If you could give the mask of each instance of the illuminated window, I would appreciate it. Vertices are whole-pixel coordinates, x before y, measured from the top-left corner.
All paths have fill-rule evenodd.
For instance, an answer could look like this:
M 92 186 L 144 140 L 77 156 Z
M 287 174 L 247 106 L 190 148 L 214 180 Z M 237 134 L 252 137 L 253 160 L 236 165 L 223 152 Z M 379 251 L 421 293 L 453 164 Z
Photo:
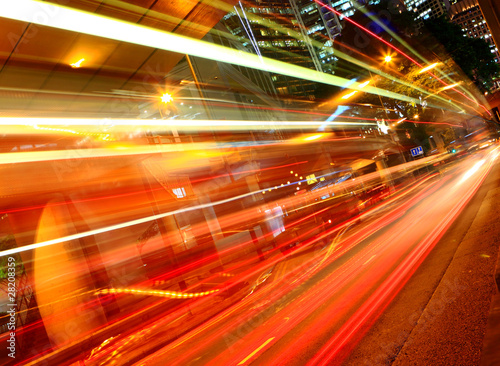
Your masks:
M 172 189 L 172 191 L 176 196 L 177 198 L 181 198 L 186 197 L 186 194 L 185 189 L 181 187 L 182 188 L 178 188 Z

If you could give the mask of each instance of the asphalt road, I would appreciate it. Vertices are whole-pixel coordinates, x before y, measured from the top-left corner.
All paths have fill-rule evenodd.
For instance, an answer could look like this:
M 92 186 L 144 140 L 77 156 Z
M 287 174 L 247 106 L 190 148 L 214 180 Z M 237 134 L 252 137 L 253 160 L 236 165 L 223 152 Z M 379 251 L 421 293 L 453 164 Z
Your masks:
M 498 254 L 500 239 L 500 168 L 497 162 L 476 194 L 407 284 L 359 344 L 344 364 L 354 365 L 479 365 L 482 345 L 492 296 L 495 292 L 493 274 Z
M 494 203 L 498 196 L 499 170 L 497 162 L 486 176 L 486 152 L 481 152 L 471 158 L 444 169 L 442 175 L 428 182 L 425 190 L 412 192 L 408 199 L 367 218 L 363 223 L 326 246 L 292 256 L 278 264 L 262 288 L 201 326 L 137 363 L 142 365 L 187 364 L 208 365 L 288 364 L 347 365 L 381 364 L 410 365 L 473 365 L 478 363 L 491 296 L 494 290 L 492 278 L 500 230 L 491 218 L 498 213 Z

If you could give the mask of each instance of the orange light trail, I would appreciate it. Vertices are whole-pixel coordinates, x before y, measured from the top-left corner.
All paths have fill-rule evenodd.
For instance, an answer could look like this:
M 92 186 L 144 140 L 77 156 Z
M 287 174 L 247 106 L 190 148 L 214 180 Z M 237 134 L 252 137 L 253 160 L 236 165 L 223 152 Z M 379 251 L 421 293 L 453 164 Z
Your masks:
M 344 17 L 344 19 L 372 36 L 383 43 L 396 51 L 402 55 L 410 61 L 421 68 L 424 68 L 424 66 L 405 53 L 405 52 L 399 49 L 389 42 L 385 41 L 385 40 L 353 20 L 348 17 Z M 467 99 L 473 102 L 477 105 L 479 105 L 490 115 L 492 114 L 487 110 L 485 106 L 481 105 L 476 101 L 466 95 L 462 92 L 453 88 L 451 89 L 455 91 L 460 94 Z M 325 4 L 318 0 L 313 0 L 322 7 L 325 7 L 339 16 L 343 16 L 344 15 L 333 8 Z M 427 73 L 444 85 L 448 87 L 451 84 L 448 84 L 430 71 Z

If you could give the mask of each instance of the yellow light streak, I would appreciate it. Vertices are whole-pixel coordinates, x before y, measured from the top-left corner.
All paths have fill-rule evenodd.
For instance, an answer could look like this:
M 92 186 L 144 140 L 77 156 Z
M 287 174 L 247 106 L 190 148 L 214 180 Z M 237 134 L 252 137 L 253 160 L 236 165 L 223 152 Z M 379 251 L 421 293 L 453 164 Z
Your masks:
M 458 86 L 462 83 L 461 82 L 457 82 L 457 83 L 449 85 L 446 86 L 440 89 L 442 91 L 457 87 Z
M 342 95 L 342 99 L 347 99 L 351 97 L 357 93 L 357 91 L 354 91 L 350 93 L 343 96 Z
M 239 363 L 238 364 L 238 365 L 242 365 L 252 357 L 269 343 L 276 337 L 271 337 L 260 346 L 251 353 L 244 359 Z
M 371 80 L 368 80 L 360 84 L 359 85 L 358 87 L 361 88 L 363 88 L 371 82 Z
M 81 58 L 81 59 L 74 63 L 72 63 L 69 65 L 73 68 L 77 68 L 81 67 L 82 62 L 86 60 L 83 58 Z
M 112 288 L 108 289 L 103 289 L 95 292 L 94 295 L 107 294 L 128 294 L 145 295 L 162 297 L 177 298 L 192 298 L 206 296 L 215 293 L 219 291 L 219 289 L 212 290 L 203 292 L 193 293 L 184 293 L 172 291 L 145 290 L 137 289 L 119 289 Z
M 321 134 L 316 134 L 318 135 L 313 135 L 305 138 L 302 140 L 306 141 L 310 141 L 319 139 L 324 136 Z
M 170 133 L 173 127 L 179 132 L 216 131 L 244 131 L 253 130 L 258 131 L 272 129 L 294 130 L 301 129 L 317 131 L 319 127 L 327 126 L 331 128 L 340 127 L 375 126 L 374 122 L 330 121 L 251 121 L 229 120 L 158 120 L 136 119 L 61 118 L 39 118 L 5 117 L 0 119 L 0 125 L 4 134 L 33 135 L 33 128 L 37 130 L 37 134 L 43 133 L 47 134 L 64 133 L 98 136 L 105 137 L 108 141 L 110 133 L 129 132 L 132 126 L 137 135 L 153 130 L 158 133 Z M 63 127 L 72 126 L 71 130 Z
M 243 52 L 191 38 L 99 15 L 36 0 L 18 0 L 9 2 L 2 2 L 0 6 L 0 16 L 2 17 L 41 25 L 115 40 L 190 55 L 238 65 L 312 81 L 343 87 L 351 87 L 351 81 L 344 78 L 319 72 L 302 67 Z M 368 87 L 367 92 L 409 102 L 419 102 L 414 98 L 374 87 Z M 52 16 L 44 17 L 39 17 L 40 13 L 48 13 Z M 356 88 L 356 84 L 352 88 Z
M 439 65 L 439 63 L 435 63 L 433 64 L 432 64 L 420 70 L 419 73 L 423 73 L 428 71 L 434 68 Z

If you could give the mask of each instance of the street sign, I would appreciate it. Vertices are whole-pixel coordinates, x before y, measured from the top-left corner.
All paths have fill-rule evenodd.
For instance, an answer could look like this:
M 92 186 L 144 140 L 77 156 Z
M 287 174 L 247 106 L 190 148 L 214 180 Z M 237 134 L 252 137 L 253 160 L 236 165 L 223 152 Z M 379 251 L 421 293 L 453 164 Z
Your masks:
M 422 155 L 423 154 L 423 150 L 421 146 L 417 146 L 419 147 L 413 148 L 410 150 L 413 157 L 415 157 L 419 155 Z

